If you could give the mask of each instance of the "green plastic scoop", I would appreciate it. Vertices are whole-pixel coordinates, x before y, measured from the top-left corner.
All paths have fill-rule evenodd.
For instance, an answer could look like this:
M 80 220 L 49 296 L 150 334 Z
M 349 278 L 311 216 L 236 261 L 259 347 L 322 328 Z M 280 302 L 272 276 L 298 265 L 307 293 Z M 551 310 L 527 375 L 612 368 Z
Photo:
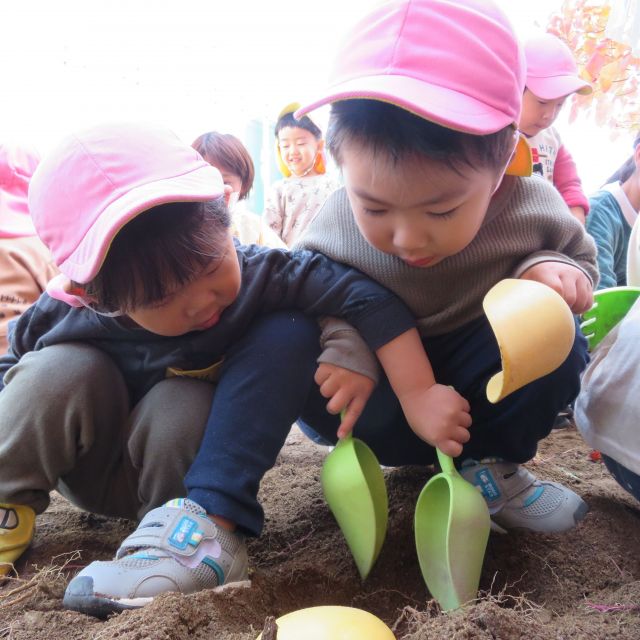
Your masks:
M 594 304 L 591 309 L 582 315 L 581 329 L 588 341 L 589 349 L 593 350 L 609 332 L 626 314 L 640 296 L 640 287 L 622 286 L 599 290 L 594 293 Z
M 486 503 L 479 491 L 459 474 L 455 468 L 452 458 L 437 450 L 437 455 L 442 471 L 430 479 L 423 489 L 417 501 L 414 521 L 416 546 L 421 572 L 431 594 L 445 611 L 455 609 L 476 598 L 485 552 L 490 530 L 490 517 Z
M 338 442 L 334 449 L 326 458 L 321 473 L 321 481 L 325 499 L 340 527 L 352 554 L 361 577 L 365 579 L 371 570 L 379 554 L 386 534 L 388 519 L 388 500 L 383 473 L 375 455 L 365 443 L 349 435 Z

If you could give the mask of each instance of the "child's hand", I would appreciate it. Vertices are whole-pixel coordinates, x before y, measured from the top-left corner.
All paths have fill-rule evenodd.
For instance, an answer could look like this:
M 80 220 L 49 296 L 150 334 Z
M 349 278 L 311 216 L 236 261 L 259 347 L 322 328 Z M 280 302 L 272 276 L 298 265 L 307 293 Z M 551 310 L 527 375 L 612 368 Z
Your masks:
M 315 381 L 319 386 L 322 396 L 331 400 L 326 404 L 329 413 L 336 414 L 345 411 L 337 433 L 339 438 L 344 438 L 353 428 L 375 386 L 375 382 L 366 376 L 338 366 L 326 363 L 321 363 L 318 368 L 314 377 Z
M 451 387 L 439 384 L 435 384 L 428 388 L 400 398 L 400 402 L 408 422 L 412 429 L 419 437 L 448 455 L 454 457 L 461 454 L 463 444 L 469 441 L 470 435 L 468 430 L 472 422 L 469 402 Z
M 579 269 L 571 265 L 559 262 L 548 262 L 538 263 L 520 275 L 521 279 L 533 280 L 547 285 L 559 293 L 568 305 L 573 313 L 580 314 L 590 309 L 593 304 L 593 287 L 587 276 Z

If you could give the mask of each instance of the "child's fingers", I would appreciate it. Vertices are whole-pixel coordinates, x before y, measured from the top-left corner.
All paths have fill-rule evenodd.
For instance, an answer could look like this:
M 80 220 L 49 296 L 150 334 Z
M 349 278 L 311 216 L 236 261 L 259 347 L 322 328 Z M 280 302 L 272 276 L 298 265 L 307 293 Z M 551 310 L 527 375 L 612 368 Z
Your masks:
M 344 438 L 351 432 L 362 412 L 366 403 L 362 399 L 355 397 L 349 404 L 347 408 L 342 415 L 342 420 L 337 432 L 338 438 Z
M 471 437 L 471 435 L 468 429 L 463 427 L 457 427 L 452 434 L 452 439 L 459 443 L 463 444 L 469 441 Z
M 459 456 L 462 452 L 463 447 L 460 443 L 453 440 L 445 440 L 436 444 L 436 445 L 442 452 L 451 457 L 455 457 Z

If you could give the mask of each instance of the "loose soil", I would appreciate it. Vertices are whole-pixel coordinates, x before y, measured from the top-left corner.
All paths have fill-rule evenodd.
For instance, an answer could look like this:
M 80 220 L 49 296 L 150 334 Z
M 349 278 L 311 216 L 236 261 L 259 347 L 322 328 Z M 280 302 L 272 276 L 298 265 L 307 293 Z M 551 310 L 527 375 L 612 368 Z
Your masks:
M 420 575 L 413 540 L 412 514 L 419 492 L 433 470 L 415 467 L 385 470 L 390 506 L 389 530 L 380 558 L 366 582 L 361 582 L 343 538 L 322 497 L 318 474 L 327 449 L 314 445 L 294 428 L 275 468 L 266 475 L 260 491 L 267 518 L 263 536 L 249 543 L 252 586 L 225 593 L 207 591 L 188 596 L 169 594 L 157 598 L 149 606 L 102 621 L 62 609 L 61 598 L 68 580 L 89 561 L 110 558 L 121 540 L 134 528 L 135 523 L 83 513 L 55 494 L 50 509 L 38 518 L 35 542 L 17 567 L 19 573 L 0 584 L 0 639 L 79 640 L 83 639 L 158 640 L 254 640 L 268 617 L 315 605 L 338 604 L 366 609 L 387 622 L 399 640 L 507 640 L 523 638 L 529 640 L 640 639 L 640 505 L 613 481 L 602 463 L 590 460 L 590 451 L 574 428 L 555 431 L 541 444 L 538 457 L 528 465 L 537 475 L 569 485 L 587 501 L 591 510 L 582 523 L 564 535 L 544 535 L 525 532 L 491 535 L 482 575 L 479 600 L 451 614 L 442 613 L 431 598 Z

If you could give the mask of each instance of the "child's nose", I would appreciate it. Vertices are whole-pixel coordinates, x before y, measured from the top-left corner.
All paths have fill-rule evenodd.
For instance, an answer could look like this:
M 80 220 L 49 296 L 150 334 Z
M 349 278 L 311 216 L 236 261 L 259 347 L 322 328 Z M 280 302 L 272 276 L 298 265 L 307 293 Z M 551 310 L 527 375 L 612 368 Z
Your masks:
M 422 233 L 412 225 L 406 224 L 396 227 L 394 235 L 394 243 L 397 247 L 407 251 L 423 248 L 424 244 Z

